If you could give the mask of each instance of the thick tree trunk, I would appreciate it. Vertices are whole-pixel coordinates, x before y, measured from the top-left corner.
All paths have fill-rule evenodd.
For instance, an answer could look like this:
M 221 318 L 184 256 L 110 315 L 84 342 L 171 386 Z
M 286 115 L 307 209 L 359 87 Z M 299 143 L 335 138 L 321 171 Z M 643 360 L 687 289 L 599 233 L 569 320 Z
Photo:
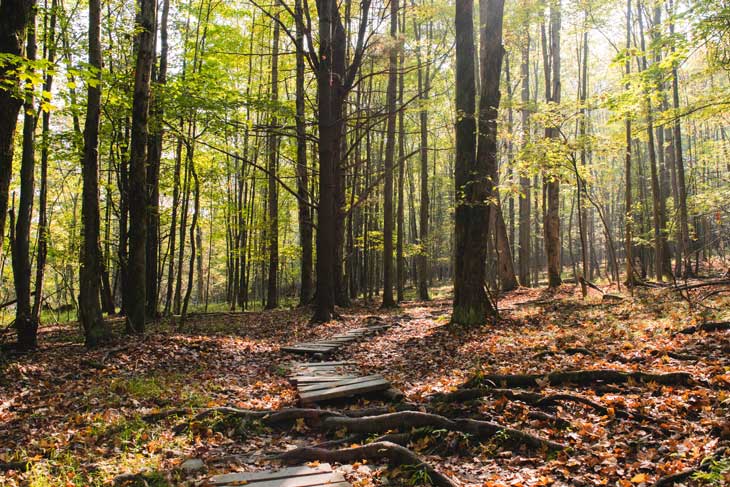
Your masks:
M 16 296 L 16 310 L 15 325 L 17 332 L 19 348 L 26 349 L 36 348 L 37 343 L 37 333 L 38 323 L 33 314 L 31 308 L 30 280 L 31 274 L 30 247 L 30 235 L 34 194 L 35 148 L 35 131 L 36 121 L 32 83 L 27 83 L 25 89 L 22 155 L 20 174 L 20 194 L 14 238 L 11 242 L 12 246 L 12 263 Z M 26 56 L 29 61 L 36 61 L 36 35 L 35 8 L 33 8 L 30 15 L 27 32 L 27 47 Z
M 0 258 L 2 253 L 9 199 L 9 190 L 13 169 L 14 140 L 17 122 L 18 114 L 22 105 L 22 97 L 19 92 L 20 85 L 16 76 L 12 72 L 18 67 L 12 62 L 0 65 L 0 78 L 5 83 L 10 83 L 11 88 L 7 86 L 0 90 Z M 21 57 L 24 53 L 24 44 L 26 28 L 35 0 L 3 0 L 0 4 L 0 52 Z
M 342 85 L 344 72 L 345 34 L 338 8 L 335 0 L 318 0 L 320 47 L 318 82 L 319 134 L 319 195 L 317 245 L 317 276 L 315 321 L 328 321 L 333 317 L 335 301 L 335 276 L 337 261 L 337 194 L 337 167 L 340 163 L 341 138 L 343 131 L 342 115 L 346 88 Z
M 452 322 L 472 326 L 483 324 L 488 315 L 494 315 L 494 310 L 485 289 L 486 248 L 489 231 L 489 199 L 491 188 L 488 183 L 488 158 L 496 158 L 496 112 L 499 98 L 498 83 L 490 79 L 483 80 L 493 99 L 482 101 L 484 109 L 479 112 L 484 118 L 484 142 L 481 157 L 477 158 L 475 107 L 475 57 L 473 23 L 473 0 L 456 0 L 455 12 L 456 52 L 456 107 L 457 111 L 455 177 L 456 201 L 455 217 L 454 280 L 454 296 Z M 493 28 L 487 31 L 491 36 L 488 42 L 497 44 L 485 46 L 494 56 L 488 62 L 497 64 L 486 68 L 493 78 L 499 79 L 502 50 L 501 41 L 501 16 L 502 0 L 493 0 L 485 7 L 489 13 L 498 13 L 498 19 L 490 15 L 488 21 Z M 498 26 L 500 31 L 494 32 L 494 26 Z M 483 28 L 487 29 L 486 23 L 482 21 Z
M 102 61 L 100 35 L 100 0 L 89 0 L 89 65 L 96 69 L 97 84 L 88 83 L 88 99 L 84 135 L 84 150 L 82 164 L 83 194 L 82 199 L 82 216 L 83 238 L 81 254 L 79 306 L 79 318 L 84 330 L 86 347 L 93 347 L 103 343 L 110 333 L 103 320 L 100 304 L 100 283 L 101 269 L 103 264 L 100 243 L 100 230 L 98 145 L 101 102 L 101 73 Z
M 146 220 L 147 208 L 147 180 L 146 175 L 148 126 L 151 73 L 154 54 L 156 0 L 138 0 L 138 12 L 136 20 L 137 53 L 133 99 L 129 194 L 130 227 L 129 232 L 129 261 L 126 290 L 129 294 L 126 311 L 127 317 L 127 331 L 131 333 L 143 333 L 145 324 L 146 282 L 146 254 L 147 224 Z

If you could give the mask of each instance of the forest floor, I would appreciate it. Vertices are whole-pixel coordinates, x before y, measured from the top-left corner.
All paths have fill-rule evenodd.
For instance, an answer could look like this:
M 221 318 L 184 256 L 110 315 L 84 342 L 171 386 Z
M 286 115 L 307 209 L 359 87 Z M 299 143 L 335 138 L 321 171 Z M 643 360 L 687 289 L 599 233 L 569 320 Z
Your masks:
M 607 301 L 594 291 L 583 301 L 578 288 L 567 285 L 557 293 L 523 288 L 500 298 L 500 320 L 473 330 L 449 326 L 450 304 L 447 288 L 432 302 L 407 302 L 387 313 L 364 303 L 343 311 L 342 321 L 310 325 L 310 309 L 195 315 L 182 325 L 166 322 L 151 325 L 145 337 L 122 337 L 105 348 L 87 352 L 75 323 L 43 327 L 36 353 L 0 359 L 0 485 L 203 485 L 210 474 L 271 468 L 273 454 L 346 436 L 344 428 L 327 434 L 314 422 L 301 420 L 282 426 L 220 413 L 196 419 L 196 412 L 219 406 L 261 410 L 296 407 L 296 391 L 287 380 L 287 364 L 302 358 L 280 351 L 281 346 L 329 336 L 361 325 L 367 315 L 378 314 L 397 324 L 384 333 L 339 349 L 333 359 L 352 359 L 365 371 L 382 374 L 401 390 L 411 407 L 432 415 L 489 421 L 567 446 L 561 451 L 535 446 L 508 434 L 478 435 L 447 427 L 405 427 L 403 444 L 457 485 L 506 486 L 567 485 L 649 486 L 661 477 L 697 467 L 704 458 L 714 455 L 717 461 L 699 473 L 700 478 L 730 485 L 730 460 L 721 454 L 730 437 L 730 330 L 676 333 L 702 321 L 730 320 L 730 300 L 717 297 L 708 303 L 715 309 L 692 307 L 672 290 L 640 289 L 623 300 Z M 420 485 L 430 481 L 420 470 L 359 461 L 347 468 L 348 478 L 356 487 L 387 484 Z M 489 377 L 495 374 L 545 374 L 557 371 L 606 369 L 650 374 L 599 376 L 587 372 L 573 376 Z M 475 400 L 446 401 L 444 395 L 458 390 L 469 380 Z M 374 398 L 331 405 L 333 409 L 381 406 Z M 370 435 L 351 442 L 362 444 L 380 435 Z M 696 477 L 683 482 L 692 486 L 703 481 Z M 354 446 L 347 439 L 334 449 Z M 380 433 L 393 432 L 385 425 Z

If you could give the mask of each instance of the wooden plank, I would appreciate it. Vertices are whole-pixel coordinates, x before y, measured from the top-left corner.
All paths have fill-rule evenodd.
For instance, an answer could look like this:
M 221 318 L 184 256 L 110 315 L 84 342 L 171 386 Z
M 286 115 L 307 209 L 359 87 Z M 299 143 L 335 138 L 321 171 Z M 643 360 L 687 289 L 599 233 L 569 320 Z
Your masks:
M 305 403 L 310 402 L 316 402 L 333 399 L 382 390 L 389 388 L 391 384 L 386 380 L 381 379 L 368 382 L 363 382 L 352 385 L 348 385 L 316 391 L 301 393 L 300 396 L 301 401 Z
M 339 483 L 345 481 L 344 476 L 338 472 L 327 472 L 318 474 L 294 476 L 292 477 L 276 477 L 268 479 L 263 479 L 255 481 L 250 481 L 244 484 L 238 483 L 238 485 L 249 485 L 252 487 L 311 487 Z M 229 483 L 228 485 L 236 485 L 236 483 Z
M 217 475 L 210 478 L 209 482 L 215 485 L 225 484 L 235 482 L 257 482 L 262 480 L 312 475 L 326 473 L 331 473 L 332 469 L 330 463 L 322 463 L 314 467 L 304 466 L 289 467 L 274 471 L 240 472 Z
M 362 383 L 369 382 L 375 380 L 384 379 L 380 374 L 361 377 L 357 377 L 353 379 L 345 379 L 334 382 L 324 382 L 298 387 L 299 392 L 310 392 L 318 390 Z
M 289 351 L 299 352 L 328 353 L 334 351 L 337 347 L 329 346 L 325 345 L 311 344 L 304 345 L 304 344 L 295 345 L 286 347 L 282 347 L 282 350 Z
M 318 376 L 295 376 L 290 378 L 291 381 L 297 384 L 307 384 L 325 382 L 334 382 L 343 380 L 356 378 L 358 376 L 352 375 L 336 375 L 328 376 L 324 375 Z
M 297 347 L 316 346 L 321 346 L 326 342 L 324 341 L 316 341 L 314 342 L 304 342 L 293 345 L 293 347 Z M 333 347 L 337 345 L 327 345 Z
M 351 365 L 355 365 L 356 363 L 352 361 L 324 361 L 320 362 L 296 362 L 291 365 L 295 367 L 299 366 L 310 367 L 323 367 L 338 366 Z

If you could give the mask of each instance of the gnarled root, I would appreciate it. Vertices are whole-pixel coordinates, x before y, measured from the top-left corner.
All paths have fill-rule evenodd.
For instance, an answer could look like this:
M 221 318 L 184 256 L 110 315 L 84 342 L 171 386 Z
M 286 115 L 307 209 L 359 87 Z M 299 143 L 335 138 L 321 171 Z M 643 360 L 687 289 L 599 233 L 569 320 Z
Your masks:
M 596 383 L 611 383 L 616 384 L 625 383 L 631 380 L 638 382 L 652 382 L 663 385 L 687 385 L 694 382 L 692 376 L 685 372 L 678 372 L 662 374 L 647 373 L 638 371 L 630 372 L 608 369 L 592 370 L 560 371 L 543 374 L 527 374 L 505 375 L 496 374 L 476 376 L 465 383 L 463 387 L 468 388 L 478 387 L 483 384 L 494 384 L 495 387 L 501 385 L 505 387 L 536 387 L 545 382 L 550 385 L 557 386 L 571 383 L 581 385 L 586 385 Z
M 352 433 L 369 434 L 398 429 L 407 429 L 423 427 L 430 427 L 472 434 L 481 438 L 491 437 L 499 433 L 505 435 L 507 440 L 538 449 L 546 448 L 556 450 L 566 449 L 565 445 L 525 432 L 497 424 L 493 422 L 462 418 L 453 420 L 439 415 L 415 411 L 403 411 L 383 415 L 359 418 L 336 416 L 329 417 L 322 420 L 322 427 L 331 430 L 337 430 L 345 428 Z
M 415 453 L 404 447 L 388 441 L 380 441 L 357 447 L 337 450 L 330 450 L 313 447 L 303 447 L 288 451 L 276 457 L 287 463 L 298 463 L 312 461 L 350 463 L 364 459 L 375 461 L 386 458 L 392 466 L 406 465 L 420 469 L 425 470 L 435 487 L 455 487 L 456 485 L 451 479 L 437 471 L 428 464 L 422 461 Z

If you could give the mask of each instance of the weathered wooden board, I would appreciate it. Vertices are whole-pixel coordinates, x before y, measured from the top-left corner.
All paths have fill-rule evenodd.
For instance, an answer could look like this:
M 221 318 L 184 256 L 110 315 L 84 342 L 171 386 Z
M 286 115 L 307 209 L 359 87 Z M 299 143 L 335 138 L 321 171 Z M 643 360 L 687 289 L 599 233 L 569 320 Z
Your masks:
M 305 404 L 346 397 L 384 390 L 390 388 L 390 383 L 384 379 L 377 379 L 369 381 L 329 388 L 300 393 L 300 400 Z
M 324 463 L 314 466 L 301 466 L 284 468 L 274 471 L 240 472 L 216 475 L 208 479 L 208 483 L 216 486 L 252 484 L 256 487 L 274 487 L 279 486 L 298 487 L 318 485 L 340 482 L 344 480 L 340 474 L 333 471 L 330 464 Z M 302 479 L 296 481 L 292 479 Z
M 302 393 L 306 393 L 321 390 L 336 388 L 349 385 L 356 385 L 356 384 L 368 382 L 376 380 L 385 380 L 381 375 L 369 375 L 371 376 L 358 377 L 338 380 L 333 382 L 325 381 L 312 384 L 301 384 L 297 389 Z
M 317 383 L 330 382 L 334 382 L 349 379 L 353 379 L 358 377 L 354 375 L 316 375 L 314 376 L 293 376 L 290 378 L 291 382 L 301 385 L 308 385 Z

